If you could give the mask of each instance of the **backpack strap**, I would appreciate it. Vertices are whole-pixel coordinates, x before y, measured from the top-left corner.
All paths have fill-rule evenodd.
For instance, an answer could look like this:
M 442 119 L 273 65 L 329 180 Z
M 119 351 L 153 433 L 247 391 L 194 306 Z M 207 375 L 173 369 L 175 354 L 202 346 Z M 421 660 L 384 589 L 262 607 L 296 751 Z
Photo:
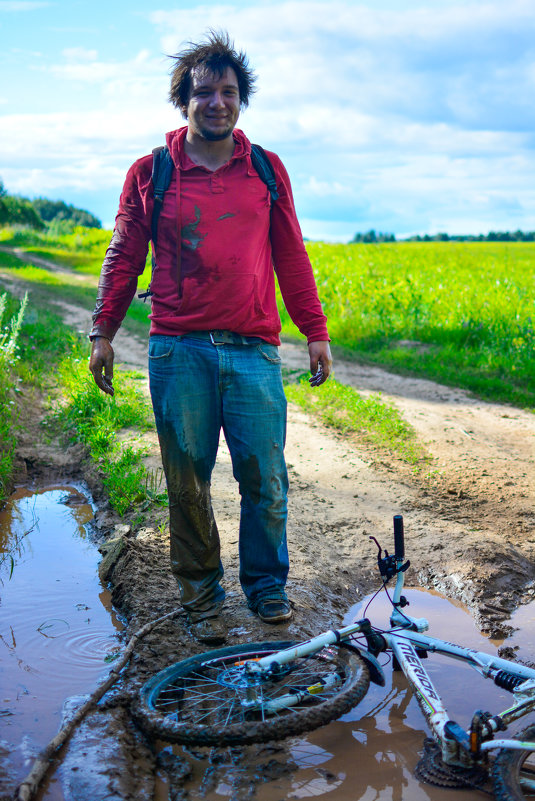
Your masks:
M 260 178 L 267 186 L 271 196 L 272 205 L 279 197 L 277 189 L 275 173 L 272 163 L 264 150 L 259 144 L 252 144 L 251 149 L 251 161 Z
M 164 195 L 170 184 L 174 165 L 169 150 L 167 146 L 160 146 L 152 150 L 153 156 L 152 178 L 154 198 L 154 204 L 151 222 L 151 237 L 153 245 L 152 264 L 152 276 L 156 268 L 156 261 L 155 256 L 158 232 L 158 223 L 163 203 Z M 150 285 L 152 282 L 152 277 L 146 292 L 137 295 L 144 300 L 153 294 Z
M 154 209 L 151 222 L 151 236 L 154 247 L 156 247 L 158 230 L 158 222 L 162 207 L 164 195 L 170 184 L 174 165 L 169 150 L 167 146 L 161 146 L 153 149 L 153 162 L 152 177 L 154 197 Z

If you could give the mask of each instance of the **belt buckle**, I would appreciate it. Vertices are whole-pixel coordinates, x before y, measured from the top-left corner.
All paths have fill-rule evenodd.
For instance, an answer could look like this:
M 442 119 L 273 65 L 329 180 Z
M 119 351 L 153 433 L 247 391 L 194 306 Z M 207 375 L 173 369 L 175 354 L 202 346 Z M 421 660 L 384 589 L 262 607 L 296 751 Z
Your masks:
M 230 340 L 226 332 L 221 330 L 212 330 L 209 332 L 211 343 L 215 346 L 224 344 L 228 344 Z

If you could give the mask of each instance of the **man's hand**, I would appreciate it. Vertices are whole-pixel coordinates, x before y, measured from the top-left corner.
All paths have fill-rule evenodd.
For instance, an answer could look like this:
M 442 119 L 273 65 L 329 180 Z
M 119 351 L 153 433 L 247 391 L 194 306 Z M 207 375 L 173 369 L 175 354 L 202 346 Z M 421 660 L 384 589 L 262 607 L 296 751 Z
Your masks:
M 315 341 L 308 344 L 310 363 L 310 368 L 312 376 L 309 380 L 310 385 L 314 387 L 320 385 L 326 381 L 332 369 L 332 357 L 328 341 Z
M 92 341 L 92 347 L 89 365 L 89 368 L 98 387 L 104 392 L 112 396 L 114 395 L 114 389 L 112 384 L 113 376 L 113 368 L 114 352 L 110 340 L 104 337 L 96 337 Z

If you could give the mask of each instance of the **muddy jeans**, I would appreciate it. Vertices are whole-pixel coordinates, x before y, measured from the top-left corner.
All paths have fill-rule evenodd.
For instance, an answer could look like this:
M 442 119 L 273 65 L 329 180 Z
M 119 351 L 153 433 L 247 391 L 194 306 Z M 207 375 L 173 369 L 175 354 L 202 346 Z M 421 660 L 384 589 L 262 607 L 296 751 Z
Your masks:
M 286 430 L 286 401 L 282 385 L 278 348 L 259 340 L 244 344 L 213 344 L 206 334 L 184 336 L 151 335 L 149 346 L 149 370 L 151 394 L 169 495 L 172 570 L 179 584 L 182 604 L 193 621 L 213 614 L 224 598 L 219 536 L 210 498 L 210 483 L 222 428 L 231 454 L 234 478 L 239 482 L 241 509 L 239 537 L 240 581 L 249 604 L 254 607 L 259 598 L 283 596 L 289 567 L 286 534 L 288 477 L 283 453 Z

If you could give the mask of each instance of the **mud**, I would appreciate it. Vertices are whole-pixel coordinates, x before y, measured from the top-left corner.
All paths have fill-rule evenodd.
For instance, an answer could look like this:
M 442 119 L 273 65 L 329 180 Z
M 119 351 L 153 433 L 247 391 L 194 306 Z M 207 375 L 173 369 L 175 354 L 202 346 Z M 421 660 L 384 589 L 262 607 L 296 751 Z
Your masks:
M 502 639 L 513 630 L 508 621 L 514 608 L 535 598 L 534 414 L 510 407 L 480 402 L 464 392 L 416 379 L 394 376 L 376 368 L 337 361 L 336 377 L 364 392 L 378 392 L 401 410 L 431 454 L 431 477 L 414 475 L 393 456 L 386 456 L 356 438 L 340 437 L 294 407 L 290 407 L 286 454 L 291 479 L 288 536 L 291 564 L 288 592 L 294 605 L 294 620 L 277 628 L 261 623 L 248 609 L 239 586 L 237 540 L 239 501 L 227 449 L 223 440 L 213 480 L 213 504 L 221 536 L 227 598 L 223 609 L 229 628 L 229 643 L 303 637 L 340 623 L 346 610 L 377 588 L 376 549 L 368 538 L 373 535 L 390 548 L 393 514 L 404 514 L 407 556 L 412 561 L 407 580 L 414 586 L 436 590 L 467 605 L 482 632 Z M 129 525 L 140 513 L 136 508 L 129 519 L 119 520 L 108 508 L 97 477 L 79 450 L 44 445 L 34 404 L 20 451 L 20 476 L 75 477 L 81 474 L 91 487 L 99 508 L 95 518 L 102 538 L 115 538 L 114 555 L 104 565 L 114 605 L 126 622 L 125 638 L 143 624 L 177 607 L 177 589 L 169 571 L 168 538 L 161 512 L 146 512 L 142 527 Z M 179 615 L 144 638 L 112 697 L 127 710 L 129 697 L 154 671 L 203 649 L 191 638 L 184 617 Z M 204 778 L 209 772 L 216 788 L 225 776 L 217 761 L 232 760 L 232 755 L 188 754 L 183 751 L 173 759 L 154 744 L 146 743 L 156 759 L 157 799 L 194 797 L 185 777 L 195 772 L 197 758 Z M 253 758 L 249 790 L 234 794 L 220 789 L 217 794 L 275 799 L 285 797 L 269 792 L 270 752 L 257 749 Z M 117 361 L 145 371 L 146 345 L 121 331 L 114 343 Z M 285 342 L 281 350 L 284 363 L 291 370 L 308 369 L 303 346 Z M 89 321 L 84 311 L 62 303 L 64 317 L 79 330 L 88 330 Z M 160 466 L 156 435 L 146 435 L 147 465 L 156 471 Z M 292 770 L 284 760 L 285 768 L 273 764 L 271 771 Z M 243 748 L 236 762 L 243 766 Z M 324 793 L 331 778 L 326 771 Z M 421 798 L 437 797 L 422 791 Z M 197 783 L 197 793 L 207 795 Z

